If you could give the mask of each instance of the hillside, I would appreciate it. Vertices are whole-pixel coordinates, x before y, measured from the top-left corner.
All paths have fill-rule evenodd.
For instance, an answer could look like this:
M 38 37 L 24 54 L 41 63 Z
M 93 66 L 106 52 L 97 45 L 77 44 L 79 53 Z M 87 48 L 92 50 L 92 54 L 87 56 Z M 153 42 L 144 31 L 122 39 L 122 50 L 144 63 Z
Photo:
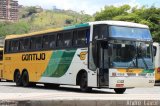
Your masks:
M 82 23 L 90 21 L 94 20 L 93 19 L 92 17 L 84 13 L 83 11 L 79 13 L 76 12 L 71 10 L 62 10 L 58 9 L 54 10 L 44 10 L 40 8 L 34 7 L 23 7 L 19 9 L 19 21 L 14 23 L 8 22 L 0 22 L 0 36 L 4 36 L 12 34 L 20 34 L 32 32 L 46 29 L 51 28 L 61 27 L 70 25 Z

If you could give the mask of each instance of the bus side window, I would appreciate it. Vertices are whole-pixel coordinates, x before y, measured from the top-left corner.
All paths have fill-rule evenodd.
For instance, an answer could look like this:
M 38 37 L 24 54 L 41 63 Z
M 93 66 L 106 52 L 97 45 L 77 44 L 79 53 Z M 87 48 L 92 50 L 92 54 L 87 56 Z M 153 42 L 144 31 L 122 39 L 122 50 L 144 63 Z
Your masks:
M 64 43 L 63 38 L 63 34 L 62 33 L 58 33 L 57 36 L 57 46 L 59 47 L 63 47 Z
M 64 46 L 66 47 L 70 47 L 72 44 L 72 33 L 71 32 L 67 32 L 65 33 L 64 34 L 64 38 L 63 36 L 64 40 Z
M 86 29 L 86 44 L 89 44 L 90 38 L 90 29 Z
M 31 49 L 34 50 L 38 50 L 42 49 L 42 37 L 33 37 L 31 40 Z
M 86 30 L 79 30 L 78 33 L 77 40 L 77 44 L 80 45 L 86 45 Z
M 12 40 L 11 43 L 11 52 L 17 52 L 19 49 L 19 40 Z
M 155 46 L 153 46 L 153 55 L 156 56 L 157 51 L 157 47 Z
M 99 25 L 94 25 L 93 32 L 93 36 L 92 41 L 94 41 L 99 38 L 107 38 L 109 32 L 108 32 L 107 28 L 108 26 L 104 24 L 105 25 L 101 24 Z
M 78 44 L 77 39 L 77 31 L 75 31 L 77 30 L 73 31 L 73 46 L 76 46 Z
M 55 42 L 56 36 L 54 35 L 45 35 L 43 38 L 43 48 L 45 49 L 49 48 L 47 49 L 51 48 L 54 48 L 56 45 L 56 40 Z
M 55 35 L 50 35 L 49 38 L 50 42 L 49 40 L 49 48 L 53 48 L 56 47 L 56 35 L 54 34 Z
M 20 43 L 20 50 L 22 51 L 26 51 L 30 49 L 30 39 L 29 38 L 25 38 L 21 40 Z
M 74 31 L 73 32 L 73 45 L 76 46 L 84 46 L 88 44 L 89 44 L 90 34 L 90 30 L 88 29 L 80 29 L 82 30 Z
M 0 51 L 0 61 L 4 60 L 3 59 L 3 51 Z
M 10 41 L 8 40 L 6 40 L 5 43 L 5 53 L 9 53 L 11 49 Z
M 49 35 L 45 35 L 43 38 L 43 49 L 45 49 L 49 48 Z

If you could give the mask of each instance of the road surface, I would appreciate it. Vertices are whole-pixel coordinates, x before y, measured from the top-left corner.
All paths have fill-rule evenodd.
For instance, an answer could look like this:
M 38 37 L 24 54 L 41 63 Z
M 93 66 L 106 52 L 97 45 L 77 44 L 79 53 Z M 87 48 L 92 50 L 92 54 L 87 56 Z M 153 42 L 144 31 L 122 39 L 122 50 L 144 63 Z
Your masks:
M 28 87 L 26 88 L 22 87 L 18 87 L 12 82 L 0 82 L 0 105 L 16 105 L 14 106 L 21 105 L 28 105 L 32 106 L 36 105 L 43 106 L 49 105 L 53 105 L 66 106 L 64 105 L 71 106 L 121 106 L 160 106 L 160 86 L 156 86 L 152 88 L 139 88 L 127 89 L 125 93 L 123 94 L 115 94 L 114 90 L 110 89 L 93 89 L 93 91 L 89 93 L 84 93 L 80 91 L 79 87 L 75 86 L 72 86 L 62 85 L 58 88 L 47 88 L 43 86 L 45 85 L 39 84 L 35 87 Z

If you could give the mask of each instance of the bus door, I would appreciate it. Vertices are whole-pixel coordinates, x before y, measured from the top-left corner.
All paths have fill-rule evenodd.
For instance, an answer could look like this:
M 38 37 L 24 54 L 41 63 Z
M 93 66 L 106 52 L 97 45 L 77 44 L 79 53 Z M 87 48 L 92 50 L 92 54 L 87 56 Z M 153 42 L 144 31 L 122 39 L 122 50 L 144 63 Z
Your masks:
M 108 86 L 109 82 L 109 73 L 108 69 L 109 71 L 108 64 L 109 64 L 108 61 L 109 60 L 108 51 L 107 45 L 109 45 L 105 42 L 100 41 L 97 41 L 90 43 L 89 50 L 89 60 L 88 58 L 89 69 L 93 71 L 94 72 L 90 74 L 93 74 L 88 76 L 91 78 L 88 78 L 93 80 L 89 80 L 89 84 L 92 84 L 92 86 L 96 86 L 94 84 L 97 84 L 98 87 L 103 86 Z M 96 76 L 97 77 L 93 76 L 95 72 L 96 74 L 97 72 Z M 94 83 L 91 82 L 97 82 L 93 84 Z
M 109 61 L 108 50 L 108 46 L 107 42 L 102 41 L 102 43 L 101 41 L 98 45 L 98 51 L 97 49 L 98 53 L 98 55 L 99 59 L 98 57 L 99 66 L 98 64 L 99 70 L 99 74 L 98 75 L 99 81 L 98 79 L 99 83 L 99 86 L 108 86 L 109 84 Z

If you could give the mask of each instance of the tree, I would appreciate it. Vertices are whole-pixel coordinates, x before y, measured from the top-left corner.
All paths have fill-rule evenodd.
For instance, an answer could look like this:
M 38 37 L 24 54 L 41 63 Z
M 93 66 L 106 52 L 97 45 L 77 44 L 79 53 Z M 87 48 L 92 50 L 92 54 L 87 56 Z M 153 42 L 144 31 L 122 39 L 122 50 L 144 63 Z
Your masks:
M 129 11 L 131 7 L 128 5 L 124 5 L 120 7 L 109 6 L 105 6 L 104 10 L 101 10 L 101 12 L 97 12 L 95 18 L 95 20 L 111 20 L 116 16 L 123 15 L 127 15 L 128 13 L 128 9 Z

